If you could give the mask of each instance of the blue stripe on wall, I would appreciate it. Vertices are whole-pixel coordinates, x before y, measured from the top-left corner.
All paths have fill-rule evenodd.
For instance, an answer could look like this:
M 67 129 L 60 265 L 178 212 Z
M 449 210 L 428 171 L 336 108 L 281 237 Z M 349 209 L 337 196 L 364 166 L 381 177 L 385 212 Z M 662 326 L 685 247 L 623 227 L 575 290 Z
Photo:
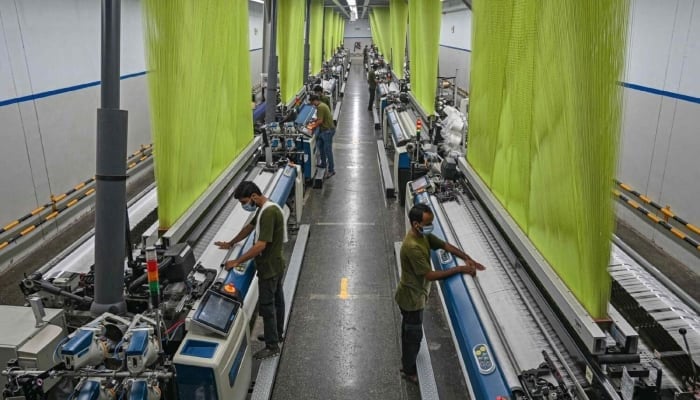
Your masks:
M 452 49 L 467 52 L 472 52 L 472 50 L 463 48 L 456 47 L 440 44 L 441 47 L 449 48 Z
M 100 85 L 102 81 L 95 81 L 82 84 L 62 88 L 38 93 L 34 94 L 0 101 L 0 107 L 3 106 L 25 102 L 61 94 Z M 140 72 L 124 75 L 119 79 L 123 80 L 145 75 L 146 71 Z
M 626 88 L 653 94 L 672 98 L 676 99 L 690 102 L 700 104 L 700 98 L 682 94 L 663 90 L 653 88 L 635 84 L 624 82 L 620 82 L 620 85 Z

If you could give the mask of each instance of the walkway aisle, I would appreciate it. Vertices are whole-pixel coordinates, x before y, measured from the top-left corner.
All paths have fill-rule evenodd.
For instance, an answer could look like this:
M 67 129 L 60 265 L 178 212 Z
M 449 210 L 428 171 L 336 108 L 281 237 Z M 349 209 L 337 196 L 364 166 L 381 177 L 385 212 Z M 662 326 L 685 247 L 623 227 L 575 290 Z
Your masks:
M 403 212 L 392 203 L 387 210 L 380 185 L 376 148 L 376 140 L 371 113 L 367 111 L 368 94 L 364 68 L 355 60 L 351 68 L 334 143 L 336 175 L 325 181 L 323 189 L 312 189 L 305 205 L 303 222 L 312 226 L 273 393 L 273 399 L 416 399 L 417 387 L 409 387 L 399 376 L 400 352 L 398 338 L 399 314 L 393 300 L 393 288 L 395 284 L 395 264 L 392 242 L 404 235 Z

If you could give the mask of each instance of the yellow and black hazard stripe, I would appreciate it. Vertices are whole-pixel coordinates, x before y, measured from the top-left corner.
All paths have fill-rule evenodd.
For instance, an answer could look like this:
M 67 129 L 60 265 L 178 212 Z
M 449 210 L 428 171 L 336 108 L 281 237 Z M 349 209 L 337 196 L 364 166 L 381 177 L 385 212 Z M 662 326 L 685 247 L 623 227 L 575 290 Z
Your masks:
M 613 190 L 613 194 L 623 202 L 658 225 L 667 230 L 679 239 L 684 241 L 696 249 L 700 251 L 700 243 L 680 230 L 674 227 L 666 221 L 648 210 L 632 199 L 631 199 L 624 194 L 617 190 Z
M 655 202 L 646 196 L 633 189 L 630 185 L 621 182 L 617 180 L 613 181 L 621 188 L 637 197 L 644 202 L 650 205 L 658 210 L 667 218 L 672 218 L 677 222 L 682 225 L 690 231 L 696 234 L 700 235 L 700 228 L 699 228 L 673 213 L 668 207 L 665 207 Z
M 33 224 L 25 226 L 20 232 L 0 244 L 0 250 L 4 249 L 10 244 L 29 234 L 45 223 L 55 218 L 64 211 L 72 207 L 83 199 L 95 193 L 95 189 L 91 187 L 64 205 L 58 206 L 49 214 L 42 218 L 38 218 Z M 43 210 L 46 206 L 40 208 Z M 38 210 L 34 215 L 38 214 Z
M 50 209 L 54 210 L 48 216 L 48 220 L 55 218 L 60 212 L 57 203 L 72 195 L 76 192 L 95 181 L 95 176 L 82 182 L 72 188 L 66 192 L 59 195 L 51 195 L 51 201 L 37 208 L 17 219 L 7 224 L 0 228 L 0 234 L 2 234 L 16 228 L 21 224 L 45 210 Z M 152 154 L 153 144 L 141 145 L 141 148 L 133 153 L 127 160 L 127 168 L 131 169 L 143 161 L 149 158 Z M 71 200 L 69 207 L 74 205 L 83 198 L 93 193 L 95 189 L 91 189 L 76 198 L 78 201 Z M 10 240 L 5 242 L 0 243 L 0 250 L 6 247 L 14 240 Z M 35 226 L 27 234 L 37 227 Z M 37 226 L 43 223 L 42 221 Z M 23 236 L 19 235 L 17 238 Z

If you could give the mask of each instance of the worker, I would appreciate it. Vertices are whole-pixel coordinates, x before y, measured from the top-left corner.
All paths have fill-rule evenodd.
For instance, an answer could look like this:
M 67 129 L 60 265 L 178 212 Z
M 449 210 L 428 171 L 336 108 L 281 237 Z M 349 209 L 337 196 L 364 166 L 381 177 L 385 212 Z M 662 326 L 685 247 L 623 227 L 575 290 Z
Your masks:
M 372 64 L 370 72 L 369 71 L 367 80 L 369 87 L 369 92 L 370 98 L 368 107 L 368 111 L 372 110 L 375 100 L 375 95 L 377 88 L 377 80 L 376 71 L 378 67 L 376 64 Z
M 423 334 L 422 322 L 423 318 L 423 311 L 429 294 L 431 281 L 446 279 L 454 275 L 463 274 L 476 275 L 477 270 L 485 270 L 484 266 L 474 260 L 468 255 L 454 246 L 445 242 L 432 234 L 434 216 L 430 208 L 424 204 L 419 204 L 412 207 L 408 215 L 411 227 L 404 239 L 400 250 L 401 276 L 395 295 L 395 299 L 400 309 L 402 316 L 401 334 L 402 364 L 401 372 L 405 379 L 413 383 L 418 383 L 416 361 Z M 436 271 L 431 268 L 430 254 L 430 250 L 442 249 L 465 261 L 465 265 L 461 265 L 445 270 Z
M 363 64 L 365 68 L 366 70 L 368 66 L 368 60 L 369 50 L 368 45 L 365 45 L 364 49 L 363 50 Z
M 330 102 L 330 97 L 324 94 L 324 91 L 321 85 L 316 85 L 313 89 L 314 94 L 315 94 L 320 97 L 321 102 L 325 103 L 332 112 L 331 100 Z
M 317 108 L 316 121 L 318 127 L 316 143 L 320 151 L 320 162 L 318 166 L 326 169 L 325 178 L 329 178 L 335 175 L 334 162 L 332 148 L 332 140 L 335 133 L 335 126 L 330 109 L 326 104 L 321 101 L 318 95 L 312 94 L 309 101 Z
M 225 269 L 230 270 L 239 266 L 251 259 L 255 259 L 255 268 L 257 272 L 259 295 L 258 303 L 259 312 L 263 319 L 264 335 L 257 337 L 266 343 L 265 348 L 252 355 L 257 359 L 263 359 L 273 357 L 280 353 L 279 343 L 283 338 L 285 304 L 282 284 L 285 267 L 285 262 L 283 254 L 283 243 L 287 241 L 287 231 L 282 211 L 278 205 L 264 196 L 258 186 L 250 181 L 244 181 L 234 190 L 234 198 L 238 200 L 246 212 L 257 211 L 250 223 L 245 225 L 235 237 L 227 242 L 218 241 L 214 244 L 222 249 L 228 249 L 246 238 L 255 230 L 255 238 L 253 246 L 237 258 L 226 262 Z

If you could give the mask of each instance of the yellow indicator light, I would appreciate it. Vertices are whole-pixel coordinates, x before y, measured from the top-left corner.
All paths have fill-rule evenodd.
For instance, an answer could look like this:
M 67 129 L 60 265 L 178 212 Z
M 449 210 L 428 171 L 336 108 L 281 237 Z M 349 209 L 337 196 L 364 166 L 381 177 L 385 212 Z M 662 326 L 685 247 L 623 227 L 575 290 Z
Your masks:
M 232 283 L 228 283 L 223 287 L 223 291 L 228 294 L 235 294 L 237 291 L 235 287 Z

